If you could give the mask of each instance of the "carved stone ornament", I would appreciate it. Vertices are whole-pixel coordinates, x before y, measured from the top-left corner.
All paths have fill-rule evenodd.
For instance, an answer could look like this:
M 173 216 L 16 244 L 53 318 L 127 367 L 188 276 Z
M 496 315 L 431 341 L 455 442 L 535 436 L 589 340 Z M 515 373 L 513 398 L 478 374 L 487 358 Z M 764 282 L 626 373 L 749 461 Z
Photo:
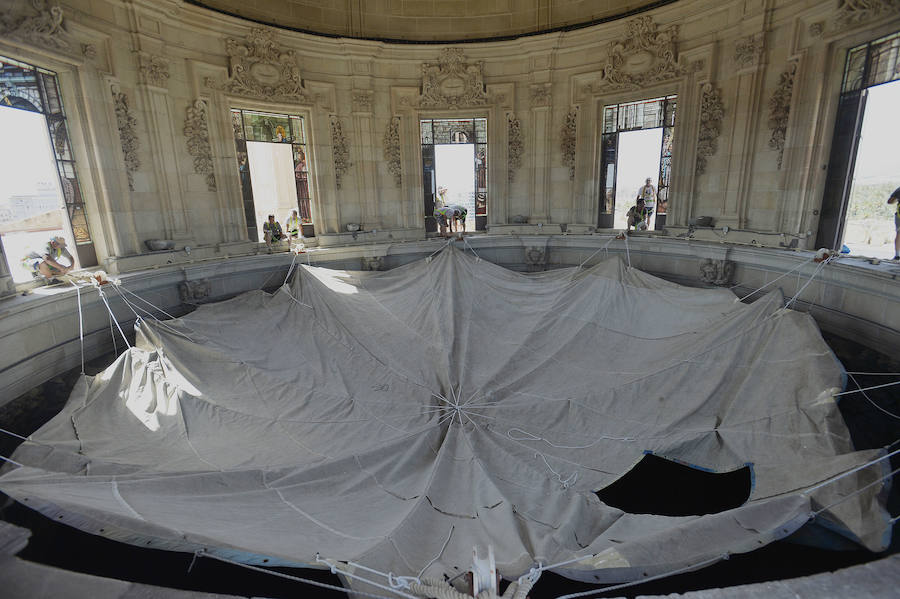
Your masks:
M 352 95 L 352 106 L 354 112 L 371 112 L 373 105 L 373 98 L 374 92 L 370 90 L 353 90 Z
M 547 250 L 546 246 L 529 246 L 525 248 L 524 259 L 526 266 L 531 267 L 542 267 L 546 265 L 547 261 Z
M 820 37 L 824 34 L 825 28 L 825 21 L 820 21 L 812 23 L 808 26 L 808 32 L 811 37 Z
M 438 63 L 426 63 L 422 65 L 422 92 L 417 101 L 419 107 L 455 108 L 486 105 L 488 100 L 483 78 L 483 62 L 465 63 L 462 50 L 458 48 L 446 48 L 441 51 Z
M 167 60 L 160 56 L 153 55 L 145 52 L 137 52 L 141 81 L 146 84 L 158 87 L 167 87 L 169 76 L 169 64 Z
M 127 95 L 119 89 L 118 85 L 113 85 L 111 89 L 114 105 L 120 142 L 123 154 L 129 189 L 134 192 L 134 173 L 140 168 L 140 161 L 137 153 L 140 145 L 136 132 L 137 121 L 129 106 Z
M 512 183 L 514 179 L 516 171 L 521 167 L 524 148 L 521 129 L 521 122 L 513 113 L 508 116 L 508 182 Z
M 651 83 L 668 80 L 681 75 L 685 71 L 677 62 L 676 41 L 679 26 L 673 25 L 661 31 L 649 16 L 641 16 L 627 22 L 624 40 L 610 42 L 607 52 L 608 54 L 602 74 L 603 82 L 606 87 L 636 89 Z
M 82 55 L 89 60 L 93 60 L 97 55 L 97 50 L 96 45 L 90 43 L 86 43 L 81 45 Z
M 900 0 L 839 0 L 837 12 L 835 18 L 836 23 L 842 26 L 849 25 L 853 25 L 872 20 L 879 17 L 884 17 L 893 15 L 900 11 Z
M 402 181 L 402 175 L 399 124 L 399 118 L 396 117 L 391 119 L 383 139 L 383 154 L 389 171 L 393 177 L 396 186 L 400 188 Z
M 745 37 L 738 40 L 735 44 L 734 55 L 734 59 L 739 68 L 743 68 L 758 63 L 762 56 L 764 48 L 764 37 L 760 34 Z
M 205 78 L 205 84 L 209 87 L 237 95 L 304 104 L 314 104 L 315 98 L 304 89 L 294 51 L 278 47 L 275 42 L 273 31 L 265 28 L 256 28 L 251 30 L 245 42 L 230 38 L 226 40 L 226 51 L 229 57 L 230 77 L 221 84 L 210 78 Z
M 372 257 L 361 257 L 361 262 L 362 270 L 367 271 L 381 271 L 385 270 L 385 265 L 384 256 L 374 256 Z
M 349 159 L 349 144 L 344 134 L 341 122 L 337 117 L 332 116 L 331 121 L 332 146 L 336 185 L 336 189 L 342 189 L 342 177 L 351 165 Z
M 551 84 L 536 84 L 530 86 L 531 107 L 546 106 L 550 106 L 552 98 L 551 91 Z
M 772 132 L 768 145 L 772 149 L 777 151 L 777 166 L 780 171 L 782 166 L 787 127 L 789 119 L 794 80 L 797 66 L 797 62 L 792 62 L 780 76 L 778 86 L 769 101 L 769 119 L 768 124 Z
M 705 283 L 721 286 L 730 284 L 734 274 L 735 266 L 734 262 L 722 259 L 717 260 L 709 259 L 704 259 L 700 264 L 700 280 Z
M 575 171 L 576 141 L 577 127 L 577 111 L 572 110 L 566 116 L 565 122 L 561 130 L 561 140 L 560 145 L 562 156 L 562 163 L 569 168 L 569 179 L 574 181 Z
M 181 301 L 186 304 L 201 303 L 209 299 L 211 291 L 211 284 L 209 280 L 205 279 L 191 281 L 184 281 L 179 284 L 179 293 Z
M 722 121 L 724 116 L 724 107 L 721 97 L 721 91 L 707 82 L 701 88 L 700 128 L 698 136 L 696 166 L 695 171 L 698 176 L 706 171 L 707 158 L 715 154 Z
M 207 103 L 203 100 L 199 99 L 187 107 L 183 132 L 186 138 L 187 149 L 189 154 L 193 157 L 194 172 L 205 176 L 208 191 L 217 191 L 217 186 L 214 171 L 211 145 L 209 136 Z
M 32 44 L 60 49 L 67 49 L 70 45 L 64 25 L 64 17 L 62 8 L 58 5 L 52 5 L 46 0 L 31 0 L 31 14 L 21 15 L 12 15 L 6 6 L 0 13 L 0 34 L 10 37 L 26 40 Z

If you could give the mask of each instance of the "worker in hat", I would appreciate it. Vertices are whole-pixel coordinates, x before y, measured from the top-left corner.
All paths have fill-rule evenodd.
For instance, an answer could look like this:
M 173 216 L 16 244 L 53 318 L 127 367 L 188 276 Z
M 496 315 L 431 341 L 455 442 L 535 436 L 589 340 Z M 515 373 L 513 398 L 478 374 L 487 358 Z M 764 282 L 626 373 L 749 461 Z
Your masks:
M 31 251 L 23 260 L 23 266 L 36 278 L 44 278 L 52 282 L 59 282 L 54 279 L 67 273 L 75 267 L 74 259 L 67 249 L 67 241 L 61 236 L 52 236 L 41 252 Z M 60 262 L 61 257 L 69 264 L 65 266 Z

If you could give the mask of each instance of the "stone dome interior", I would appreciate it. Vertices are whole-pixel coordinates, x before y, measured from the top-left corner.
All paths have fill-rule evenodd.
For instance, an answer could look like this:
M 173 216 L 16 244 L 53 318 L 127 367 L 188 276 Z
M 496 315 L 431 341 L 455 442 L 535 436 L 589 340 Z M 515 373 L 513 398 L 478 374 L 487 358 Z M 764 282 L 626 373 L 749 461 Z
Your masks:
M 265 24 L 332 36 L 425 42 L 438 42 L 506 38 L 592 24 L 671 3 L 675 0 L 367 0 L 233 0 L 190 0 L 190 3 Z

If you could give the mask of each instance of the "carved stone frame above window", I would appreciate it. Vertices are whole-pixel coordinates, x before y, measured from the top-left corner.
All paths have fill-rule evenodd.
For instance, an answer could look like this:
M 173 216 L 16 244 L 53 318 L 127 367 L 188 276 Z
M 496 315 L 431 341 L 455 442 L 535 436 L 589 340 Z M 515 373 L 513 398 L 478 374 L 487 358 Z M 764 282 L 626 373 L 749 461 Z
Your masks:
M 265 28 L 254 28 L 249 34 L 245 42 L 230 38 L 226 40 L 226 51 L 229 57 L 230 78 L 220 83 L 209 77 L 205 79 L 205 85 L 235 95 L 262 98 L 267 100 L 306 104 L 314 104 L 314 99 L 304 87 L 294 51 L 280 47 L 276 44 L 273 31 Z
M 488 104 L 489 100 L 484 83 L 483 62 L 465 63 L 462 50 L 458 48 L 444 48 L 437 63 L 423 63 L 421 93 L 417 100 L 417 106 L 428 108 L 454 108 L 480 106 Z
M 678 64 L 676 41 L 678 34 L 678 25 L 673 25 L 661 30 L 650 16 L 640 16 L 627 23 L 624 39 L 611 42 L 608 46 L 608 55 L 602 74 L 603 86 L 614 88 L 637 89 L 650 84 L 676 78 L 684 73 L 684 68 Z

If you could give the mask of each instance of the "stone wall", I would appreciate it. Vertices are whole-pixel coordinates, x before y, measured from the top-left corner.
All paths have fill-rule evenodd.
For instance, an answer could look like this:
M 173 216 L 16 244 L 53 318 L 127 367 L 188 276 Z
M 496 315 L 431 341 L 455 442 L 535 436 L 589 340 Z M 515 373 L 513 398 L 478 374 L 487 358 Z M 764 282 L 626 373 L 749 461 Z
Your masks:
M 695 216 L 711 215 L 718 226 L 729 225 L 728 240 L 774 245 L 796 237 L 800 248 L 813 246 L 846 48 L 900 29 L 896 2 L 881 0 L 866 3 L 781 0 L 683 0 L 631 17 L 582 29 L 495 42 L 448 45 L 388 43 L 311 35 L 261 26 L 177 0 L 67 0 L 59 4 L 14 0 L 0 23 L 0 53 L 58 72 L 80 179 L 98 256 L 109 269 L 128 270 L 129 256 L 140 256 L 141 268 L 167 257 L 145 256 L 144 240 L 158 238 L 201 249 L 248 242 L 229 111 L 233 107 L 292 112 L 306 117 L 309 134 L 310 191 L 318 241 L 322 246 L 425 238 L 418 119 L 424 117 L 488 117 L 488 224 L 490 232 L 554 232 L 563 222 L 571 233 L 590 233 L 598 223 L 600 124 L 603 105 L 671 94 L 679 95 L 668 228 L 677 235 Z M 719 230 L 693 232 L 696 238 L 718 239 Z M 347 235 L 345 226 L 360 222 L 364 233 Z M 527 225 L 512 219 L 526 215 Z

